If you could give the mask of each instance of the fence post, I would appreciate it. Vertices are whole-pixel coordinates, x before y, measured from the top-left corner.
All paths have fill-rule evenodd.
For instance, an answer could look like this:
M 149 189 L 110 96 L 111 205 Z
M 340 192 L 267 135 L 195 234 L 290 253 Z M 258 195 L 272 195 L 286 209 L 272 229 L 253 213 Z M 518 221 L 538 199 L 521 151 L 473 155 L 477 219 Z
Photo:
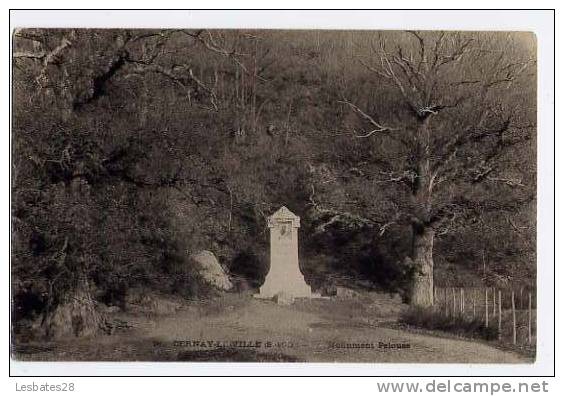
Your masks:
M 498 291 L 498 336 L 501 341 L 502 335 L 502 294 L 501 289 L 499 290 Z
M 495 318 L 496 314 L 496 290 L 494 287 L 493 291 L 492 302 L 492 319 Z
M 455 288 L 452 288 L 453 302 L 453 311 L 452 313 L 454 318 L 456 315 L 456 293 Z
M 530 346 L 532 343 L 532 301 L 531 292 L 529 292 L 528 295 L 528 342 Z
M 464 288 L 462 288 L 460 289 L 461 309 L 461 314 L 464 314 L 465 310 L 465 299 Z
M 488 304 L 488 289 L 486 286 L 485 291 L 485 325 L 487 328 L 489 323 L 489 319 L 488 315 L 489 313 Z
M 515 295 L 513 290 L 512 289 L 511 298 L 512 307 L 513 325 L 513 344 L 516 345 L 517 338 L 516 331 L 516 321 L 515 302 Z
M 474 288 L 472 293 L 473 307 L 473 319 L 475 319 L 476 315 L 476 289 Z
M 443 299 L 445 314 L 448 318 L 449 315 L 448 302 L 448 294 L 446 286 L 443 290 Z

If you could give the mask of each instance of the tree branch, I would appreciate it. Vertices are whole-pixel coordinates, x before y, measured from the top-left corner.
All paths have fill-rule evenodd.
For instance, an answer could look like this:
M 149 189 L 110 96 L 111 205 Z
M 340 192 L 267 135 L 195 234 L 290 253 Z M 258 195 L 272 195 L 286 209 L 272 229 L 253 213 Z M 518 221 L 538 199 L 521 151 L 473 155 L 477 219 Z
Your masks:
M 395 127 L 386 126 L 382 124 L 377 121 L 371 116 L 361 109 L 356 105 L 349 101 L 345 97 L 337 103 L 345 104 L 348 106 L 363 119 L 369 122 L 369 123 L 375 128 L 363 134 L 355 134 L 355 138 L 367 138 L 377 133 L 382 135 L 387 136 L 393 140 L 400 142 L 404 145 L 407 145 L 407 143 L 404 139 L 397 135 L 390 132 L 394 131 L 398 131 L 400 129 Z

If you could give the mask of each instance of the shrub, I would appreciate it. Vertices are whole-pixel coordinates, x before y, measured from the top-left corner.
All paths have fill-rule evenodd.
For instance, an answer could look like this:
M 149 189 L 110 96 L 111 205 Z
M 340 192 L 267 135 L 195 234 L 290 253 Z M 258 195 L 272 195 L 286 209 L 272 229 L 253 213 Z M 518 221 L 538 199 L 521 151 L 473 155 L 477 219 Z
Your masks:
M 443 313 L 432 308 L 411 308 L 400 316 L 400 322 L 406 324 L 417 327 L 432 330 L 438 330 L 462 336 L 474 338 L 479 338 L 487 340 L 493 340 L 498 338 L 498 329 L 491 326 L 487 326 L 478 318 L 470 318 L 459 314 L 455 316 L 448 316 Z
M 269 268 L 267 263 L 257 254 L 250 250 L 244 250 L 235 256 L 230 265 L 229 269 L 231 274 L 244 279 L 248 282 L 250 287 L 256 288 L 263 284 Z

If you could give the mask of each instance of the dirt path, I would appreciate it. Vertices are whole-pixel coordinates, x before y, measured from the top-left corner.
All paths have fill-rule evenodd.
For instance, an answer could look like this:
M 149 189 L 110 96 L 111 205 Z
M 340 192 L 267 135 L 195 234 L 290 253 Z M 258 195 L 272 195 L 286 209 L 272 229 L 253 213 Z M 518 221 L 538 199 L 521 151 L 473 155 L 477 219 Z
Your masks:
M 294 357 L 300 361 L 323 362 L 396 362 L 447 363 L 522 363 L 527 361 L 525 357 L 512 352 L 503 351 L 482 343 L 422 335 L 378 326 L 378 317 L 370 324 L 358 317 L 358 312 L 331 302 L 322 303 L 321 307 L 280 306 L 273 303 L 250 298 L 233 305 L 228 305 L 218 313 L 208 313 L 206 309 L 182 311 L 168 320 L 159 321 L 155 326 L 147 330 L 147 337 L 170 344 L 187 354 L 220 347 L 251 350 L 260 353 L 271 353 Z
M 387 297 L 364 297 L 346 300 L 309 300 L 299 301 L 290 306 L 281 306 L 269 301 L 257 300 L 251 297 L 230 294 L 212 301 L 192 302 L 173 315 L 149 317 L 140 313 L 117 313 L 114 318 L 126 322 L 132 327 L 109 336 L 101 336 L 93 339 L 71 340 L 47 343 L 28 343 L 17 345 L 17 357 L 23 360 L 152 361 L 251 361 L 359 362 L 374 363 L 382 362 L 403 363 L 415 362 L 426 363 L 526 363 L 532 361 L 519 354 L 498 349 L 484 343 L 424 335 L 387 327 L 386 323 L 395 322 L 404 305 Z

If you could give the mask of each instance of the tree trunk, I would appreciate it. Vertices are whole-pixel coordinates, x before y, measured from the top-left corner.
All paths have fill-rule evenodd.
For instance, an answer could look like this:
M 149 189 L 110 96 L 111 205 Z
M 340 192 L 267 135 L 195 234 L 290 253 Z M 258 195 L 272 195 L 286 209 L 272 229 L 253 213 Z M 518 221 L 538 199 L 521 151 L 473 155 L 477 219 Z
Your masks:
M 71 337 L 79 337 L 92 336 L 106 330 L 106 323 L 104 315 L 97 310 L 96 303 L 93 298 L 88 282 L 85 279 L 75 290 L 71 292 L 54 307 L 45 314 L 42 325 L 46 339 L 67 339 Z
M 411 260 L 415 268 L 415 272 L 411 289 L 410 301 L 413 306 L 428 307 L 433 306 L 433 247 L 435 231 L 430 224 L 430 219 L 433 185 L 429 147 L 430 147 L 429 117 L 420 119 L 416 135 L 417 141 L 417 147 L 415 155 L 416 161 L 417 177 L 414 181 L 412 198 L 415 212 L 412 224 L 412 245 Z
M 413 226 L 412 257 L 411 257 L 416 269 L 411 290 L 411 305 L 415 306 L 428 307 L 433 306 L 433 247 L 435 231 L 430 227 Z

